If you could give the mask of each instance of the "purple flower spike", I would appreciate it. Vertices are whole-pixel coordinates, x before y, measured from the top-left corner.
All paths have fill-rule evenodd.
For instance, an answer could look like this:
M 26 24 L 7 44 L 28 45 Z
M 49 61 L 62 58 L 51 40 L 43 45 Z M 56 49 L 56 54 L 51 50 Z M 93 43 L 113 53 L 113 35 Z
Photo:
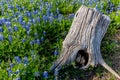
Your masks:
M 48 72 L 46 71 L 43 72 L 43 77 L 47 79 L 48 77 Z

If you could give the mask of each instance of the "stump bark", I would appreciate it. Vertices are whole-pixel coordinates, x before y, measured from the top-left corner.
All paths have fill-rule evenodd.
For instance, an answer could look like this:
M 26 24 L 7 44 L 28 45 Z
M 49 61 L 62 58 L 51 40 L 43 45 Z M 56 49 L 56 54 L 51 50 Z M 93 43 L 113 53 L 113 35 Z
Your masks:
M 120 76 L 110 67 L 106 64 L 102 57 L 100 49 L 101 42 L 105 34 L 110 23 L 110 18 L 107 16 L 98 12 L 98 11 L 94 9 L 88 8 L 85 6 L 81 6 L 77 12 L 76 13 L 74 17 L 74 19 L 69 31 L 64 41 L 63 42 L 62 50 L 60 55 L 58 59 L 55 62 L 51 68 L 51 70 L 57 69 L 61 69 L 61 67 L 71 63 L 75 61 L 78 64 L 80 64 L 80 67 L 83 69 L 88 68 L 90 65 L 95 66 L 99 64 L 101 65 L 113 74 L 119 79 L 120 79 Z

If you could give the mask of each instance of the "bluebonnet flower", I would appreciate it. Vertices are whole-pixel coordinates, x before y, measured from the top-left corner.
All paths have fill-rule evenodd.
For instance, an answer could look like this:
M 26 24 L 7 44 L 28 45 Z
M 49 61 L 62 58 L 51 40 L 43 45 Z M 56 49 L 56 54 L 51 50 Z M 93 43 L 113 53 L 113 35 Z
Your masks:
M 54 17 L 54 14 L 51 12 L 50 16 L 53 17 Z
M 38 16 L 36 19 L 39 24 L 40 22 L 40 18 Z
M 23 19 L 22 15 L 19 15 L 18 18 L 19 23 L 22 23 Z
M 17 63 L 21 63 L 21 60 L 19 56 L 16 56 L 14 57 L 17 62 Z
M 35 42 L 35 40 L 31 40 L 30 43 L 32 46 Z
M 9 42 L 11 42 L 13 40 L 12 35 L 9 35 L 8 38 Z
M 95 9 L 98 11 L 99 11 L 98 6 L 96 3 Z
M 36 41 L 36 44 L 40 45 L 38 44 L 40 44 L 40 40 L 38 38 Z
M 2 23 L 4 23 L 8 20 L 7 19 L 6 20 L 3 16 L 2 19 Z
M 46 15 L 49 16 L 50 16 L 50 9 L 49 7 L 46 11 Z
M 50 24 L 52 24 L 53 20 L 53 17 L 50 16 L 49 19 Z
M 47 16 L 45 15 L 43 15 L 42 19 L 43 17 L 43 21 L 47 22 Z
M 16 4 L 16 8 L 19 8 L 19 6 L 20 5 Z
M 36 23 L 36 19 L 33 19 L 32 22 L 34 25 Z
M 36 77 L 40 76 L 40 73 L 38 71 L 34 73 L 35 78 Z
M 10 67 L 11 69 L 14 65 L 14 63 L 10 63 Z
M 46 35 L 46 31 L 43 31 L 43 35 Z
M 14 31 L 18 31 L 18 27 L 15 25 L 14 27 Z
M 8 5 L 9 10 L 10 9 L 14 9 L 14 6 L 10 5 Z
M 61 14 L 59 12 L 59 8 L 56 9 L 57 14 Z
M 12 76 L 10 75 L 14 73 L 13 72 L 11 69 L 7 69 L 8 75 L 8 76 Z
M 73 13 L 71 15 L 70 13 L 68 17 L 69 19 L 73 18 L 75 14 Z
M 64 15 L 60 14 L 58 16 L 58 21 L 61 22 L 61 19 L 62 21 L 63 16 Z
M 21 23 L 23 28 L 25 28 L 26 24 L 26 22 L 24 21 Z
M 26 9 L 24 8 L 26 7 L 22 6 L 22 10 Z
M 42 12 L 43 8 L 43 6 L 40 6 L 40 12 Z
M 11 26 L 11 22 L 8 21 L 5 23 L 7 27 L 10 27 Z
M 89 0 L 89 4 L 91 7 L 93 3 L 92 0 Z
M 54 54 L 55 56 L 58 55 L 58 51 L 59 50 L 55 49 Z
M 47 79 L 48 77 L 48 72 L 46 71 L 43 72 L 43 77 Z
M 10 22 L 11 18 L 10 16 L 8 19 L 7 17 L 7 21 Z
M 15 75 L 19 74 L 20 70 L 16 70 L 15 74 L 17 74 Z
M 8 73 L 12 73 L 12 70 L 11 69 L 7 69 Z
M 29 35 L 30 34 L 30 30 L 26 32 L 28 33 L 27 34 Z
M 26 66 L 28 63 L 28 58 L 25 56 L 23 60 L 24 65 Z
M 20 78 L 16 78 L 15 80 L 22 80 Z
M 4 31 L 2 27 L 0 27 L 0 32 L 3 32 Z
M 41 40 L 42 43 L 44 41 L 44 37 L 42 36 L 40 40 Z
M 29 31 L 30 27 L 26 25 L 25 27 L 26 31 Z
M 0 26 L 2 26 L 2 19 L 0 19 Z
M 0 35 L 0 41 L 3 41 L 4 39 L 4 37 L 1 33 Z
M 27 16 L 30 17 L 31 17 L 31 13 L 29 12 L 27 12 Z
M 28 27 L 32 26 L 31 25 L 30 21 L 29 23 L 28 21 Z
M 24 43 L 26 41 L 23 37 L 22 42 Z
M 12 27 L 8 27 L 8 31 L 11 32 L 12 32 Z
M 39 13 L 38 12 L 37 10 L 33 12 L 35 15 Z

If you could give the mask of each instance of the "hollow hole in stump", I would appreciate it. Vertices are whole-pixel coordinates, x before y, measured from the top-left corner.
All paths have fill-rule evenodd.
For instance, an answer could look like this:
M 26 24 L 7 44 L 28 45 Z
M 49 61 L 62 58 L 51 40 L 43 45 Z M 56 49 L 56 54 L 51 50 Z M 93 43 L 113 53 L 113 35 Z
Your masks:
M 79 50 L 76 57 L 75 62 L 76 65 L 74 65 L 78 68 L 82 67 L 86 65 L 87 65 L 89 57 L 88 53 L 87 52 L 83 50 Z

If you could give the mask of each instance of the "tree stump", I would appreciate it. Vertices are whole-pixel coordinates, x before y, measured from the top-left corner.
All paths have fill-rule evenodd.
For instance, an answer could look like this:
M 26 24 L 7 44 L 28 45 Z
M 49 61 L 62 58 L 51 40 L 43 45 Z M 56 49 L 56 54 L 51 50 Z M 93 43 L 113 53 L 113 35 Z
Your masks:
M 95 66 L 99 64 L 101 65 L 113 74 L 119 79 L 120 79 L 120 76 L 110 67 L 105 63 L 101 55 L 100 47 L 101 43 L 101 41 L 103 38 L 105 34 L 110 23 L 110 18 L 107 16 L 98 12 L 98 11 L 94 9 L 88 8 L 85 6 L 81 6 L 77 12 L 76 13 L 74 17 L 74 19 L 69 31 L 64 41 L 63 42 L 62 50 L 60 55 L 58 59 L 56 61 L 51 68 L 51 70 L 55 70 L 57 67 L 57 69 L 61 69 L 61 67 L 71 63 L 75 61 L 78 65 L 79 64 L 82 69 L 88 68 L 90 65 Z

